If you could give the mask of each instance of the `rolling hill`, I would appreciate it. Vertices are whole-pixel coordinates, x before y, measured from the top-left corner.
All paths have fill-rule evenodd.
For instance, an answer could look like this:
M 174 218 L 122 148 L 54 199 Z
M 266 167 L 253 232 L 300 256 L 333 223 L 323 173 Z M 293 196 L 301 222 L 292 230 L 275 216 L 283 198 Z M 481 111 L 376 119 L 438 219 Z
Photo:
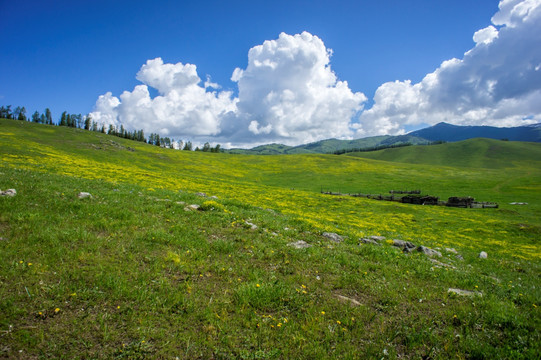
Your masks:
M 473 168 L 501 169 L 519 166 L 534 166 L 541 167 L 541 143 L 505 141 L 481 138 L 476 138 L 457 142 L 423 146 L 414 146 L 381 150 L 369 152 L 359 152 L 346 154 L 352 156 L 394 162 L 417 164 L 428 164 L 438 166 L 447 166 Z
M 370 149 L 404 144 L 419 145 L 428 144 L 434 142 L 455 142 L 480 137 L 500 140 L 505 139 L 510 141 L 541 142 L 541 124 L 527 126 L 504 128 L 485 126 L 460 126 L 442 123 L 423 129 L 411 132 L 405 135 L 392 136 L 388 135 L 370 137 L 353 140 L 328 139 L 298 146 L 290 146 L 279 144 L 262 145 L 249 149 L 231 149 L 226 151 L 235 154 L 269 155 L 288 154 L 307 154 L 311 153 L 328 154 L 338 151 L 357 149 Z
M 439 163 L 406 163 L 349 156 L 310 154 L 258 156 L 172 150 L 84 130 L 0 119 L 0 190 L 16 189 L 15 197 L 0 194 L 0 358 L 112 358 L 247 359 L 426 358 L 536 358 L 540 351 L 541 257 L 541 168 L 535 159 L 538 144 L 470 140 L 466 148 L 427 146 L 419 148 L 437 149 Z M 414 205 L 319 193 L 322 187 L 349 192 L 384 193 L 391 189 L 418 189 L 439 196 L 469 196 L 500 203 L 500 209 L 465 209 Z M 488 164 L 493 153 L 506 157 L 499 167 L 466 167 L 448 160 L 473 153 L 476 163 Z M 408 253 L 395 246 L 403 241 L 414 243 L 418 250 Z M 430 257 L 424 254 L 422 246 L 439 251 Z M 367 244 L 364 239 L 376 236 L 382 242 Z M 510 205 L 515 201 L 528 202 L 523 206 Z M 480 251 L 488 252 L 488 258 L 479 258 Z M 80 199 L 81 192 L 91 195 Z
M 331 139 L 323 140 L 307 144 L 295 146 L 290 146 L 278 144 L 263 145 L 255 147 L 251 149 L 232 149 L 226 151 L 233 154 L 269 155 L 290 154 L 330 154 L 336 151 L 354 149 L 363 149 L 404 144 L 425 144 L 430 141 L 414 136 L 407 135 L 395 136 L 384 135 L 386 136 L 376 136 L 353 140 L 347 140 Z

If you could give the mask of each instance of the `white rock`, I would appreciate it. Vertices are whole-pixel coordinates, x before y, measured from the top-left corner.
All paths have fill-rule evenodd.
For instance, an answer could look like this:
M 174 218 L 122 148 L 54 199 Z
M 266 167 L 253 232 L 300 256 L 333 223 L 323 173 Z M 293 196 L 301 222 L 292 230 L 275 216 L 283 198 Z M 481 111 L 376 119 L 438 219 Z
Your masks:
M 300 240 L 299 241 L 291 243 L 288 243 L 287 246 L 289 246 L 293 247 L 297 249 L 307 248 L 312 247 L 312 245 L 305 242 L 306 241 Z
M 191 204 L 193 205 L 189 205 L 184 208 L 185 211 L 191 211 L 198 210 L 200 206 L 196 204 Z
M 479 258 L 483 259 L 487 259 L 488 255 L 485 251 L 482 251 L 481 253 L 480 251 Z
M 476 296 L 481 296 L 482 298 L 482 293 L 477 291 L 473 291 L 465 290 L 454 288 L 449 288 L 448 291 L 448 293 L 457 294 L 455 295 L 463 296 L 467 296 L 471 297 Z
M 92 195 L 90 193 L 86 192 L 79 192 L 77 196 L 80 199 L 88 198 L 89 196 L 91 199 Z

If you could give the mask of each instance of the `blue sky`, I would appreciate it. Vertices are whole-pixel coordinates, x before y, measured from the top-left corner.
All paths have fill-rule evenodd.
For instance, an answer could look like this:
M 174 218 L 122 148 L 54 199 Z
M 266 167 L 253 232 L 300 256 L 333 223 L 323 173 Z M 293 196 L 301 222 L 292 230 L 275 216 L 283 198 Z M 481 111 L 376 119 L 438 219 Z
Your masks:
M 277 94 L 277 88 L 255 88 L 248 75 L 257 78 L 260 74 L 248 61 L 248 51 L 266 41 L 277 41 L 281 33 L 292 37 L 307 32 L 323 44 L 326 50 L 332 49 L 332 55 L 324 66 L 335 75 L 337 81 L 347 81 L 348 92 L 342 92 L 351 108 L 343 116 L 351 118 L 328 133 L 336 137 L 350 138 L 387 132 L 396 134 L 437 120 L 420 119 L 427 114 L 405 114 L 409 121 L 392 120 L 388 108 L 374 106 L 376 90 L 384 83 L 411 80 L 412 87 L 437 70 L 445 60 L 465 58 L 465 53 L 476 47 L 473 37 L 476 32 L 493 25 L 491 19 L 499 10 L 497 1 L 281 1 L 100 1 L 0 1 L 0 40 L 3 45 L 0 60 L 0 104 L 24 105 L 29 113 L 49 107 L 55 119 L 64 111 L 86 114 L 94 111 L 98 97 L 109 92 L 116 98 L 143 82 L 135 77 L 148 60 L 161 58 L 163 64 L 194 64 L 203 92 L 221 94 L 232 99 L 230 103 L 220 102 L 227 110 L 209 115 L 209 108 L 217 108 L 216 100 L 195 102 L 207 106 L 201 121 L 207 124 L 207 130 L 197 130 L 178 111 L 166 112 L 179 117 L 177 128 L 166 121 L 160 124 L 153 123 L 140 112 L 130 112 L 123 100 L 112 116 L 100 117 L 150 131 L 161 131 L 178 138 L 196 139 L 243 145 L 272 141 L 294 143 L 316 140 L 325 135 L 326 131 L 306 132 L 308 128 L 324 124 L 323 119 L 313 119 L 314 109 L 329 108 L 317 97 L 309 99 L 311 106 L 298 102 L 299 93 L 286 108 L 304 119 L 302 127 L 291 118 L 277 124 L 268 112 L 247 111 L 257 107 L 238 93 Z M 513 118 L 536 120 L 539 113 L 529 108 Z M 294 44 L 285 38 L 283 44 L 300 49 L 313 38 L 302 37 Z M 145 80 L 151 100 L 169 90 L 158 90 Z M 381 118 L 389 118 L 386 126 L 361 125 Z M 243 70 L 244 77 L 232 82 L 231 77 L 236 68 Z M 218 87 L 202 87 L 208 76 Z M 499 30 L 511 26 L 503 21 L 494 27 Z M 225 128 L 246 127 L 241 134 Z M 540 58 L 536 52 L 530 55 L 534 62 Z M 343 108 L 345 99 L 333 104 Z M 216 116 L 215 124 L 204 116 Z M 337 86 L 331 80 L 325 87 Z M 511 124 L 508 115 L 502 123 Z M 453 123 L 453 116 L 442 118 Z M 164 113 L 162 108 L 152 114 Z M 536 0 L 533 8 L 538 13 Z M 281 76 L 277 73 L 267 79 Z

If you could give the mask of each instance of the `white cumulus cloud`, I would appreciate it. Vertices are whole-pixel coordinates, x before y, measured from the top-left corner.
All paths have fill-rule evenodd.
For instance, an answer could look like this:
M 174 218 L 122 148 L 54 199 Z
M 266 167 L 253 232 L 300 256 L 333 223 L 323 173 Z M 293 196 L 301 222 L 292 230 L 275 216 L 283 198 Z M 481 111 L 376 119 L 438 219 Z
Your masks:
M 125 91 L 117 98 L 108 93 L 98 98 L 94 111 L 90 114 L 94 120 L 107 124 L 122 124 L 129 129 L 144 129 L 147 133 L 156 132 L 163 136 L 183 137 L 212 136 L 219 134 L 221 130 L 220 124 L 223 114 L 236 112 L 236 99 L 232 99 L 232 93 L 227 91 L 216 92 L 206 90 L 212 88 L 216 89 L 218 85 L 210 82 L 210 78 L 201 86 L 201 80 L 198 76 L 196 66 L 191 64 L 164 64 L 161 58 L 146 61 L 135 77 L 144 84 L 138 85 L 131 91 Z M 158 96 L 151 98 L 148 85 L 159 92 Z
M 331 50 L 327 49 L 321 39 L 307 32 L 295 35 L 280 34 L 278 39 L 267 41 L 250 49 L 248 56 L 248 65 L 246 69 L 234 69 L 232 80 L 238 82 L 239 94 L 237 126 L 237 131 L 232 134 L 238 140 L 254 139 L 258 142 L 278 141 L 287 144 L 299 144 L 332 137 L 349 137 L 353 135 L 351 121 L 355 114 L 362 109 L 362 104 L 367 98 L 361 93 L 351 91 L 346 81 L 339 81 L 330 66 Z
M 117 98 L 110 93 L 100 96 L 91 115 L 93 119 L 106 124 L 121 124 L 130 129 L 143 129 L 148 133 L 157 131 L 160 135 L 181 138 L 201 138 L 245 145 L 276 141 L 288 144 L 304 143 L 332 137 L 350 137 L 354 134 L 351 120 L 361 109 L 366 97 L 361 93 L 351 92 L 346 81 L 339 81 L 330 67 L 331 50 L 327 49 L 321 39 L 307 32 L 295 35 L 280 34 L 278 39 L 267 41 L 249 50 L 247 69 L 234 69 L 231 79 L 238 83 L 239 97 L 234 99 L 229 91 L 209 91 L 220 89 L 220 85 L 212 82 L 208 75 L 202 87 L 195 64 L 166 64 L 159 58 L 147 61 L 141 68 L 136 77 L 143 84 L 137 86 L 131 91 L 125 91 Z M 156 89 L 159 95 L 151 99 L 149 87 Z
M 541 0 L 502 0 L 499 5 L 499 10 L 492 18 L 492 25 L 478 31 L 474 35 L 475 47 L 465 53 L 463 58 L 444 61 L 434 72 L 427 74 L 421 82 L 414 84 L 409 81 L 396 81 L 383 84 L 376 91 L 373 106 L 361 115 L 357 135 L 372 134 L 404 133 L 404 126 L 424 123 L 433 124 L 444 121 L 456 124 L 471 125 L 515 126 L 541 121 L 541 72 L 538 67 L 541 62 Z
M 328 49 L 320 38 L 307 32 L 293 35 L 281 33 L 277 39 L 265 41 L 249 50 L 247 68 L 235 68 L 230 79 L 238 85 L 238 98 L 230 91 L 225 91 L 208 76 L 202 81 L 194 64 L 166 64 L 159 58 L 147 61 L 136 75 L 141 84 L 117 97 L 108 92 L 97 99 L 94 111 L 90 114 L 98 123 L 122 125 L 129 129 L 144 129 L 147 134 L 153 132 L 178 139 L 217 142 L 231 146 L 246 146 L 274 142 L 292 145 L 330 138 L 347 138 L 385 134 L 402 134 L 409 125 L 434 124 L 442 121 L 465 125 L 517 126 L 541 121 L 541 0 L 502 0 L 491 24 L 473 34 L 474 46 L 461 57 L 447 60 L 417 83 L 407 80 L 384 83 L 375 91 L 373 107 L 364 110 L 365 94 L 350 89 L 347 81 L 339 80 L 330 65 L 332 50 Z M 151 97 L 149 87 L 155 89 L 159 95 Z

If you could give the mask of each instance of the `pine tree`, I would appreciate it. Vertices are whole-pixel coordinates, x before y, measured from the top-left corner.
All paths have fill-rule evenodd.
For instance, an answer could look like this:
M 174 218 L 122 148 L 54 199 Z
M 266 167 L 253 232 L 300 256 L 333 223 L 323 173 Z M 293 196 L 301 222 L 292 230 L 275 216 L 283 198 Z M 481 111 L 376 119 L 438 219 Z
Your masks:
M 67 112 L 65 111 L 61 114 L 60 123 L 59 121 L 59 126 L 67 126 Z
M 38 111 L 35 111 L 32 115 L 32 122 L 37 123 L 41 122 L 40 121 L 40 115 Z
M 86 130 L 90 130 L 91 128 L 91 126 L 92 120 L 90 115 L 87 115 L 84 122 L 84 129 Z
M 48 108 L 45 109 L 46 124 L 53 125 L 52 115 L 50 109 Z

